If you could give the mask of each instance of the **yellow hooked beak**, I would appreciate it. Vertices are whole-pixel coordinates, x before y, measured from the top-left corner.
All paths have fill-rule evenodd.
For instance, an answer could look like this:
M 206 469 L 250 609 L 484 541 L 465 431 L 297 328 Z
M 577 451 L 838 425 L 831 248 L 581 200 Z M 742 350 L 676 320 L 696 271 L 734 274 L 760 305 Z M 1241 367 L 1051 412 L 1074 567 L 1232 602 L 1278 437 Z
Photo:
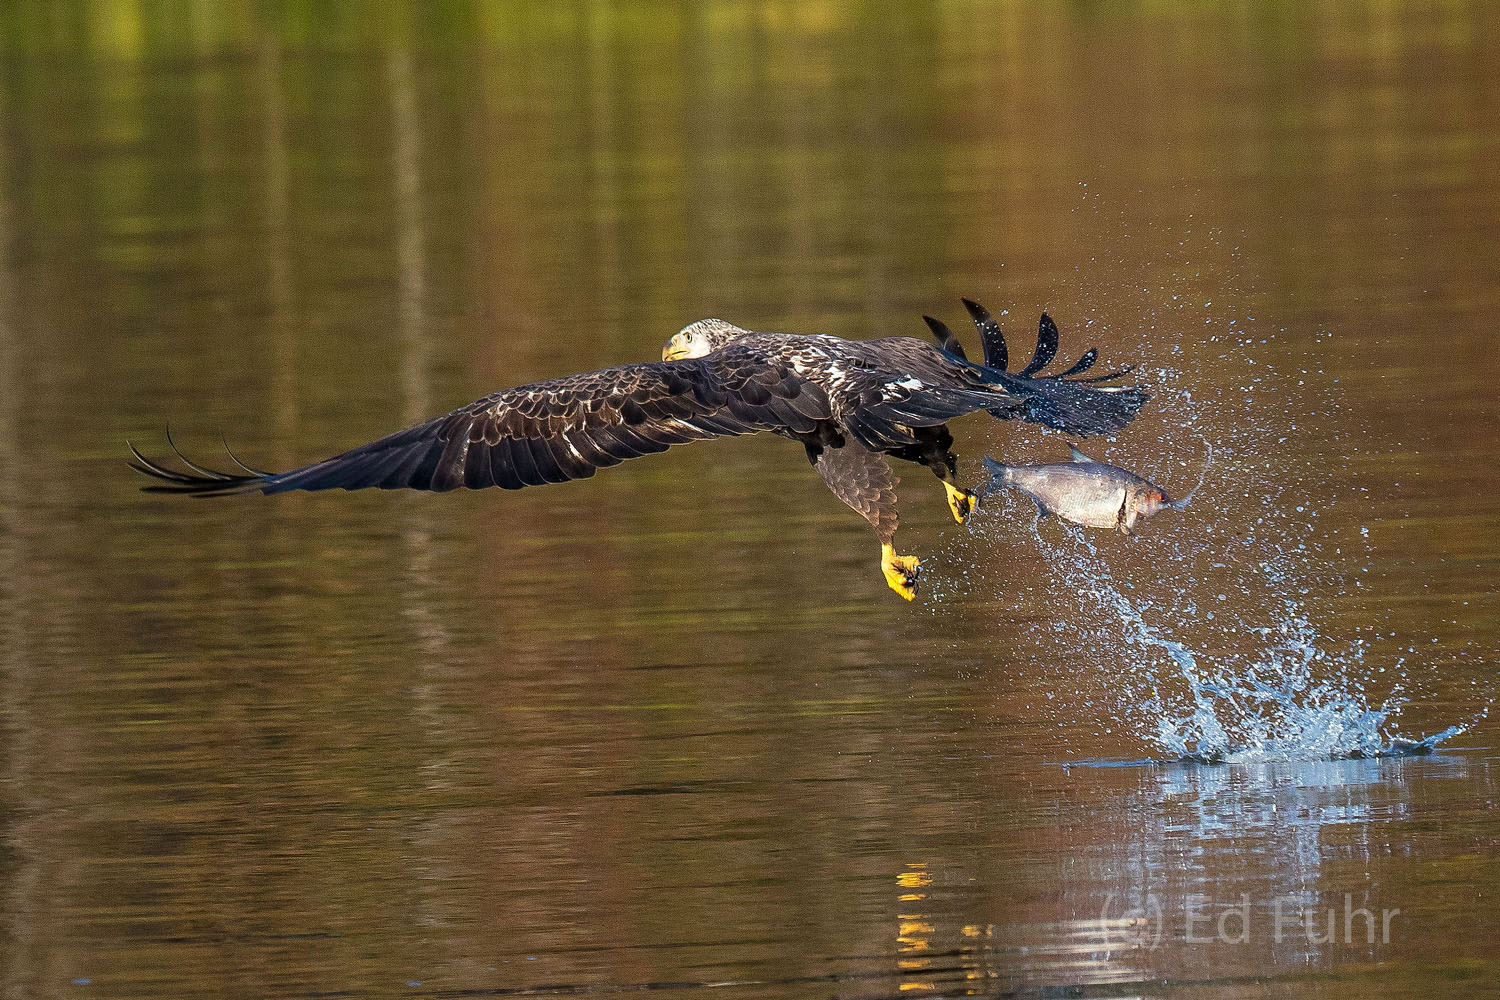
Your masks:
M 680 333 L 671 338 L 663 348 L 662 357 L 663 361 L 672 361 L 681 359 L 689 356 L 691 350 L 689 346 L 687 337 Z

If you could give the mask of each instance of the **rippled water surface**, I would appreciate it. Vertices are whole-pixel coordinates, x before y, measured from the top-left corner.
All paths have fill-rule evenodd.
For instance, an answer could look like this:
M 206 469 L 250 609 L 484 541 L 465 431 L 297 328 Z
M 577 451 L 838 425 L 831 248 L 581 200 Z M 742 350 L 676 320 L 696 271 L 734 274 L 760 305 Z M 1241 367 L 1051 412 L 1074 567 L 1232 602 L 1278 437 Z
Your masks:
M 785 4 L 509 10 L 421 4 L 378 23 L 311 10 L 122 3 L 24 4 L 0 12 L 0 968 L 5 996 L 470 996 L 650 990 L 720 996 L 1482 996 L 1500 977 L 1500 757 L 1500 629 L 1495 316 L 1500 315 L 1500 17 L 1488 4 L 1178 12 L 1171 5 Z M 1203 477 L 1189 509 L 1158 514 L 1134 540 L 1038 520 L 1023 498 L 995 495 L 961 528 L 922 469 L 905 472 L 900 548 L 924 559 L 923 595 L 910 606 L 886 590 L 869 529 L 827 493 L 796 446 L 771 437 L 698 444 L 562 487 L 443 495 L 326 494 L 200 501 L 140 494 L 124 442 L 214 456 L 221 432 L 250 464 L 281 469 L 317 459 L 505 386 L 657 355 L 665 338 L 696 317 L 854 337 L 924 333 L 922 312 L 961 326 L 960 295 L 988 304 L 1023 357 L 1043 308 L 1061 324 L 1066 359 L 1098 345 L 1105 364 L 1135 363 L 1154 400 L 1119 438 L 1084 446 L 1181 494 Z M 979 481 L 979 460 L 1059 461 L 1064 438 L 977 415 L 955 425 L 965 479 Z

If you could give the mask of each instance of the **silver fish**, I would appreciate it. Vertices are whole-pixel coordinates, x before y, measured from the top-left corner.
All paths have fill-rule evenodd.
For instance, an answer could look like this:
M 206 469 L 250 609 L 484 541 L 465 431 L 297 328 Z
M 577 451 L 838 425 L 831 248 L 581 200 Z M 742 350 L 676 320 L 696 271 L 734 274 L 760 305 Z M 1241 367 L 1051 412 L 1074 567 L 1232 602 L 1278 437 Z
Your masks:
M 986 456 L 983 464 L 992 477 L 981 493 L 982 497 L 996 487 L 1015 486 L 1031 496 L 1043 514 L 1054 514 L 1067 521 L 1086 526 L 1118 529 L 1122 534 L 1132 535 L 1138 519 L 1150 516 L 1165 508 L 1181 509 L 1187 501 L 1171 501 L 1160 487 L 1127 470 L 1091 459 L 1070 444 L 1071 462 L 1035 465 L 1004 465 Z

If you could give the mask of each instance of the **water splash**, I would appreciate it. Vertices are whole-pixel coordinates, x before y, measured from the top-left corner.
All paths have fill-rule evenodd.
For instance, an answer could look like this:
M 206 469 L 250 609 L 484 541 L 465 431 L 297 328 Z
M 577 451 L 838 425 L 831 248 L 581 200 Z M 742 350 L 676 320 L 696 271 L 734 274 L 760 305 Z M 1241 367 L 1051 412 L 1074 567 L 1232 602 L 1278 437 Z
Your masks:
M 1374 700 L 1367 689 L 1366 644 L 1358 639 L 1341 645 L 1321 633 L 1300 601 L 1308 588 L 1297 586 L 1290 556 L 1276 557 L 1239 568 L 1241 591 L 1262 595 L 1259 616 L 1246 608 L 1200 615 L 1191 596 L 1180 592 L 1162 604 L 1115 579 L 1110 559 L 1102 556 L 1084 529 L 1064 525 L 1044 531 L 1040 517 L 1032 523 L 1032 535 L 1058 574 L 1064 589 L 1074 594 L 1105 634 L 1112 633 L 1138 668 L 1119 678 L 1113 690 L 1115 716 L 1136 719 L 1136 734 L 1163 758 L 1204 763 L 1242 763 L 1285 760 L 1345 759 L 1431 753 L 1440 743 L 1467 730 L 1467 725 L 1455 725 L 1433 735 L 1413 739 L 1400 734 L 1399 717 L 1406 700 L 1399 681 L 1384 699 Z M 1220 630 L 1239 636 L 1239 646 L 1209 655 L 1173 634 L 1169 622 L 1221 616 L 1229 620 Z
M 1047 672 L 1044 696 L 1053 706 L 1067 699 L 1059 671 L 1075 673 L 1085 709 L 1103 719 L 1103 735 L 1134 732 L 1156 758 L 1218 762 L 1353 758 L 1427 753 L 1487 715 L 1486 706 L 1468 723 L 1415 739 L 1401 733 L 1401 714 L 1432 680 L 1431 664 L 1414 664 L 1411 672 L 1391 652 L 1396 640 L 1356 621 L 1372 549 L 1367 527 L 1344 516 L 1345 509 L 1368 510 L 1373 485 L 1350 473 L 1352 457 L 1377 455 L 1401 443 L 1370 438 L 1350 414 L 1336 370 L 1328 365 L 1328 330 L 1294 336 L 1233 308 L 1215 310 L 1192 290 L 1211 279 L 1176 269 L 1181 288 L 1154 289 L 1143 280 L 1142 315 L 1122 324 L 1118 290 L 1076 289 L 1083 337 L 1102 308 L 1115 326 L 1143 331 L 1135 350 L 1117 342 L 1114 350 L 1143 359 L 1136 373 L 1153 390 L 1153 404 L 1121 438 L 1123 454 L 1089 453 L 1136 472 L 1172 492 L 1191 470 L 1188 442 L 1196 437 L 1206 448 L 1197 482 L 1175 506 L 1198 500 L 1193 514 L 1160 513 L 1129 543 L 1050 520 L 1023 528 L 1032 510 L 1008 492 L 971 524 L 969 539 L 956 545 L 961 574 L 932 581 L 934 596 L 968 596 L 986 573 L 1002 573 L 1000 584 L 983 596 L 1035 629 L 1029 655 Z M 1032 454 L 1012 435 L 1002 450 L 1010 461 L 1058 461 L 1060 442 L 1043 438 Z M 1016 573 L 1017 549 L 1040 546 L 1043 565 Z M 1330 601 L 1347 602 L 1350 614 L 1330 611 Z M 1008 656 L 1022 655 L 1010 630 Z
M 1040 596 L 1054 621 L 1050 636 L 1037 642 L 1050 667 L 1077 665 L 1089 710 L 1104 712 L 1107 733 L 1124 729 L 1140 739 L 1155 760 L 1231 763 L 1365 758 L 1431 753 L 1439 744 L 1467 730 L 1472 722 L 1416 738 L 1400 731 L 1410 678 L 1402 660 L 1373 656 L 1367 638 L 1338 638 L 1321 623 L 1317 613 L 1329 596 L 1358 593 L 1358 573 L 1350 584 L 1341 567 L 1353 554 L 1343 527 L 1318 525 L 1333 499 L 1316 506 L 1306 498 L 1332 493 L 1315 482 L 1316 468 L 1296 482 L 1288 475 L 1284 450 L 1279 475 L 1261 474 L 1266 440 L 1249 419 L 1214 442 L 1200 434 L 1208 453 L 1189 498 L 1202 492 L 1216 505 L 1210 517 L 1156 516 L 1138 539 L 1125 540 L 1043 517 L 1010 497 L 975 525 L 975 537 L 987 547 L 1018 545 L 1040 549 L 1047 577 L 1014 599 L 1034 605 Z M 1170 437 L 1180 442 L 1202 411 L 1184 392 L 1187 405 Z M 1176 460 L 1167 434 L 1157 464 Z M 999 530 L 1019 536 L 1003 543 L 992 536 Z M 1245 495 L 1246 482 L 1253 482 L 1260 495 Z M 1171 482 L 1149 468 L 1153 482 Z
M 1195 484 L 1189 491 L 1178 499 L 1166 505 L 1172 509 L 1182 511 L 1187 509 L 1195 496 L 1202 487 L 1206 477 L 1213 463 L 1214 455 L 1212 443 L 1205 437 L 1199 437 L 1205 449 L 1205 456 Z

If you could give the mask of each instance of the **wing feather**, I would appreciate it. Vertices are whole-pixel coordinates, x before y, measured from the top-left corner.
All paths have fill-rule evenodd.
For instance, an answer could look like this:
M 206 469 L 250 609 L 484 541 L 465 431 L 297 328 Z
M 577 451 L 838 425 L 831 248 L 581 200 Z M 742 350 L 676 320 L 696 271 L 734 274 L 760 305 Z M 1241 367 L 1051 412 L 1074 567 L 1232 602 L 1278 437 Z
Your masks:
M 565 472 L 549 445 L 549 439 L 544 437 L 533 437 L 524 439 L 538 471 L 546 483 L 555 484 L 566 482 L 573 478 Z
M 1059 344 L 1059 331 L 1055 323 L 1048 314 L 1043 313 L 1039 321 L 1038 340 L 1033 357 L 1023 369 L 1016 374 L 1028 378 L 1048 366 L 1056 355 Z
M 619 464 L 623 460 L 603 450 L 596 436 L 581 434 L 564 433 L 561 438 L 579 457 L 581 461 L 592 469 L 611 467 Z
M 1045 377 L 1056 379 L 1064 379 L 1081 374 L 1089 370 L 1096 363 L 1098 355 L 1097 349 L 1089 348 L 1071 367 L 1060 373 Z
M 928 315 L 923 315 L 922 318 L 929 328 L 941 349 L 961 361 L 967 360 L 966 355 L 960 341 L 949 327 L 942 322 Z
M 492 478 L 497 486 L 509 490 L 518 490 L 526 485 L 520 478 L 510 454 L 509 446 L 502 446 L 498 440 L 495 444 L 486 446 L 484 450 L 487 454 Z
M 1001 327 L 985 307 L 974 301 L 964 298 L 961 302 L 969 314 L 980 335 L 985 366 L 1005 370 L 1008 365 L 1008 350 Z
M 465 462 L 463 468 L 463 478 L 462 487 L 469 489 L 479 489 L 491 487 L 496 485 L 491 464 L 487 456 L 476 456 Z M 470 448 L 474 447 L 471 442 Z
M 428 488 L 434 491 L 443 492 L 458 488 L 464 484 L 464 471 L 470 443 L 467 433 L 451 433 L 440 455 Z M 352 477 L 357 482 L 365 482 L 369 477 L 361 475 Z M 377 469 L 380 462 L 377 458 Z
M 399 488 L 413 481 L 417 469 L 426 458 L 429 450 L 423 443 L 417 442 L 397 450 L 395 460 L 386 466 L 387 472 L 384 478 L 377 482 L 376 486 L 383 489 Z
M 506 436 L 495 447 L 505 449 L 518 479 L 522 486 L 533 486 L 544 485 L 545 481 L 537 468 L 526 439 Z

